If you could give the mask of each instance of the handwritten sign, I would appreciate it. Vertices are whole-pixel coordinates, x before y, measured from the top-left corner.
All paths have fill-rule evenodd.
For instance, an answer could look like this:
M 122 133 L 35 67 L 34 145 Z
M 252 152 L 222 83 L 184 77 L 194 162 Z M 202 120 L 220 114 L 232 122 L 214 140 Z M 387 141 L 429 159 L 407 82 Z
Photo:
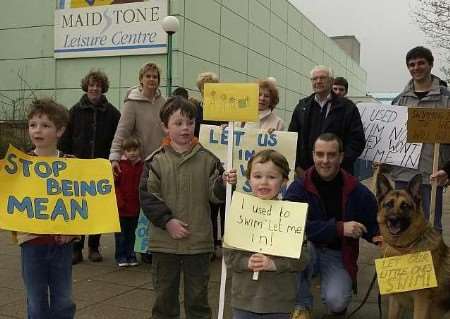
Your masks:
M 41 234 L 95 234 L 121 231 L 119 221 L 111 166 L 109 161 L 103 159 L 89 160 L 49 157 L 40 157 L 30 156 L 10 146 L 4 160 L 4 167 L 0 172 L 0 228 L 9 230 Z
M 408 108 L 408 121 L 407 126 L 408 130 L 408 134 L 407 138 L 408 142 L 437 143 L 450 143 L 450 109 L 424 108 Z
M 263 200 L 256 197 L 238 192 L 234 192 L 232 200 L 229 214 L 226 218 L 224 237 L 224 246 L 228 247 L 278 256 L 294 258 L 298 259 L 300 256 L 304 233 L 308 204 L 302 203 L 273 200 Z
M 203 116 L 205 120 L 236 121 L 243 121 L 256 122 L 258 119 L 258 109 L 259 89 L 258 84 L 254 83 L 206 83 L 204 87 L 204 111 Z
M 251 188 L 245 176 L 247 167 L 247 163 L 255 153 L 264 149 L 273 149 L 279 152 L 286 157 L 291 171 L 289 180 L 292 181 L 294 173 L 296 154 L 295 149 L 297 141 L 297 133 L 293 132 L 288 132 L 276 131 L 270 134 L 266 130 L 253 129 L 235 128 L 234 133 L 234 144 L 233 165 L 238 171 L 238 178 L 236 190 L 247 193 L 251 192 Z M 205 125 L 201 125 L 199 139 L 201 144 L 215 155 L 225 164 L 227 151 L 228 135 L 228 131 L 217 126 Z
M 378 280 L 381 295 L 387 294 L 437 287 L 437 283 L 432 258 L 430 251 L 425 251 L 412 254 L 385 258 L 375 259 L 375 264 Z
M 422 147 L 422 143 L 411 143 L 407 142 L 407 129 L 406 125 L 408 118 L 408 109 L 406 106 L 386 105 L 371 103 L 359 103 L 358 108 L 360 112 L 366 139 L 365 149 L 359 158 L 366 160 L 373 161 L 410 168 L 417 168 L 418 166 Z
M 136 252 L 143 253 L 147 253 L 148 251 L 149 237 L 149 222 L 148 218 L 144 215 L 142 211 L 141 211 L 139 216 L 138 223 L 138 224 L 135 231 L 135 240 L 134 251 Z

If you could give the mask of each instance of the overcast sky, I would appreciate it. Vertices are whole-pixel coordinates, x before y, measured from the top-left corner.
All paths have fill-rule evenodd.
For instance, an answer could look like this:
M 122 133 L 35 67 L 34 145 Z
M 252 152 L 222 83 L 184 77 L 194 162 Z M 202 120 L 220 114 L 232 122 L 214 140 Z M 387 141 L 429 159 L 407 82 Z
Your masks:
M 338 1 L 332 0 L 289 0 L 316 25 L 329 36 L 342 35 L 355 35 L 361 44 L 361 66 L 367 71 L 367 91 L 372 92 L 397 92 L 403 89 L 410 77 L 405 64 L 405 55 L 408 50 L 418 45 L 423 45 L 432 49 L 435 59 L 433 73 L 442 76 L 440 70 L 442 58 L 429 44 L 425 36 L 414 23 L 410 12 L 416 1 L 412 0 L 342 0 Z

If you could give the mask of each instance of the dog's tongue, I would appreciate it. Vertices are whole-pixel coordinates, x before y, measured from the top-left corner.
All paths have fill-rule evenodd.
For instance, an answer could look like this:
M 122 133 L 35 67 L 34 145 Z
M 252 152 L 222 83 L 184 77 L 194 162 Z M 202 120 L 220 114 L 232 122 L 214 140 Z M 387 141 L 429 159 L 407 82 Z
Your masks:
M 387 221 L 387 225 L 391 234 L 395 235 L 401 232 L 402 229 L 401 224 L 401 220 L 399 219 L 390 219 Z

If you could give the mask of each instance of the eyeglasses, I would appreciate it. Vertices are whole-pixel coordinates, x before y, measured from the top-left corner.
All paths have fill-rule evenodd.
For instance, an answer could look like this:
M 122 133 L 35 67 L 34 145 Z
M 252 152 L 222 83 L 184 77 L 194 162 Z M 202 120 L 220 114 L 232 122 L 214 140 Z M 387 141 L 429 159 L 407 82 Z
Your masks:
M 329 78 L 328 76 L 319 76 L 315 77 L 313 77 L 312 76 L 311 81 L 314 81 L 312 82 L 320 80 L 325 80 Z

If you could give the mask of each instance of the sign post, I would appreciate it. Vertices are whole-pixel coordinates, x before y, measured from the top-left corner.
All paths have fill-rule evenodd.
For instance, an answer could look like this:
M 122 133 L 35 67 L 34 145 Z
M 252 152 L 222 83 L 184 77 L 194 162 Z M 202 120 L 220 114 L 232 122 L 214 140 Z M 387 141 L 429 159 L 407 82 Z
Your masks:
M 226 165 L 227 170 L 232 169 L 233 165 L 234 125 L 234 121 L 245 121 L 256 122 L 258 118 L 258 106 L 259 88 L 256 83 L 206 83 L 204 87 L 204 110 L 203 119 L 209 120 L 229 121 L 228 126 L 227 160 Z M 226 267 L 224 258 L 222 258 L 221 284 L 220 288 L 218 318 L 222 319 L 223 315 L 225 298 L 226 272 Z M 227 184 L 226 188 L 225 225 L 227 224 L 227 218 L 231 201 L 232 189 L 231 185 Z
M 450 126 L 450 110 L 442 108 L 408 108 L 407 138 L 408 142 L 413 142 L 430 143 L 434 144 L 433 161 L 433 165 L 432 172 L 434 173 L 438 171 L 440 143 L 450 143 L 450 136 L 449 132 Z M 430 211 L 430 222 L 432 226 L 434 223 L 437 185 L 434 181 L 432 185 Z

